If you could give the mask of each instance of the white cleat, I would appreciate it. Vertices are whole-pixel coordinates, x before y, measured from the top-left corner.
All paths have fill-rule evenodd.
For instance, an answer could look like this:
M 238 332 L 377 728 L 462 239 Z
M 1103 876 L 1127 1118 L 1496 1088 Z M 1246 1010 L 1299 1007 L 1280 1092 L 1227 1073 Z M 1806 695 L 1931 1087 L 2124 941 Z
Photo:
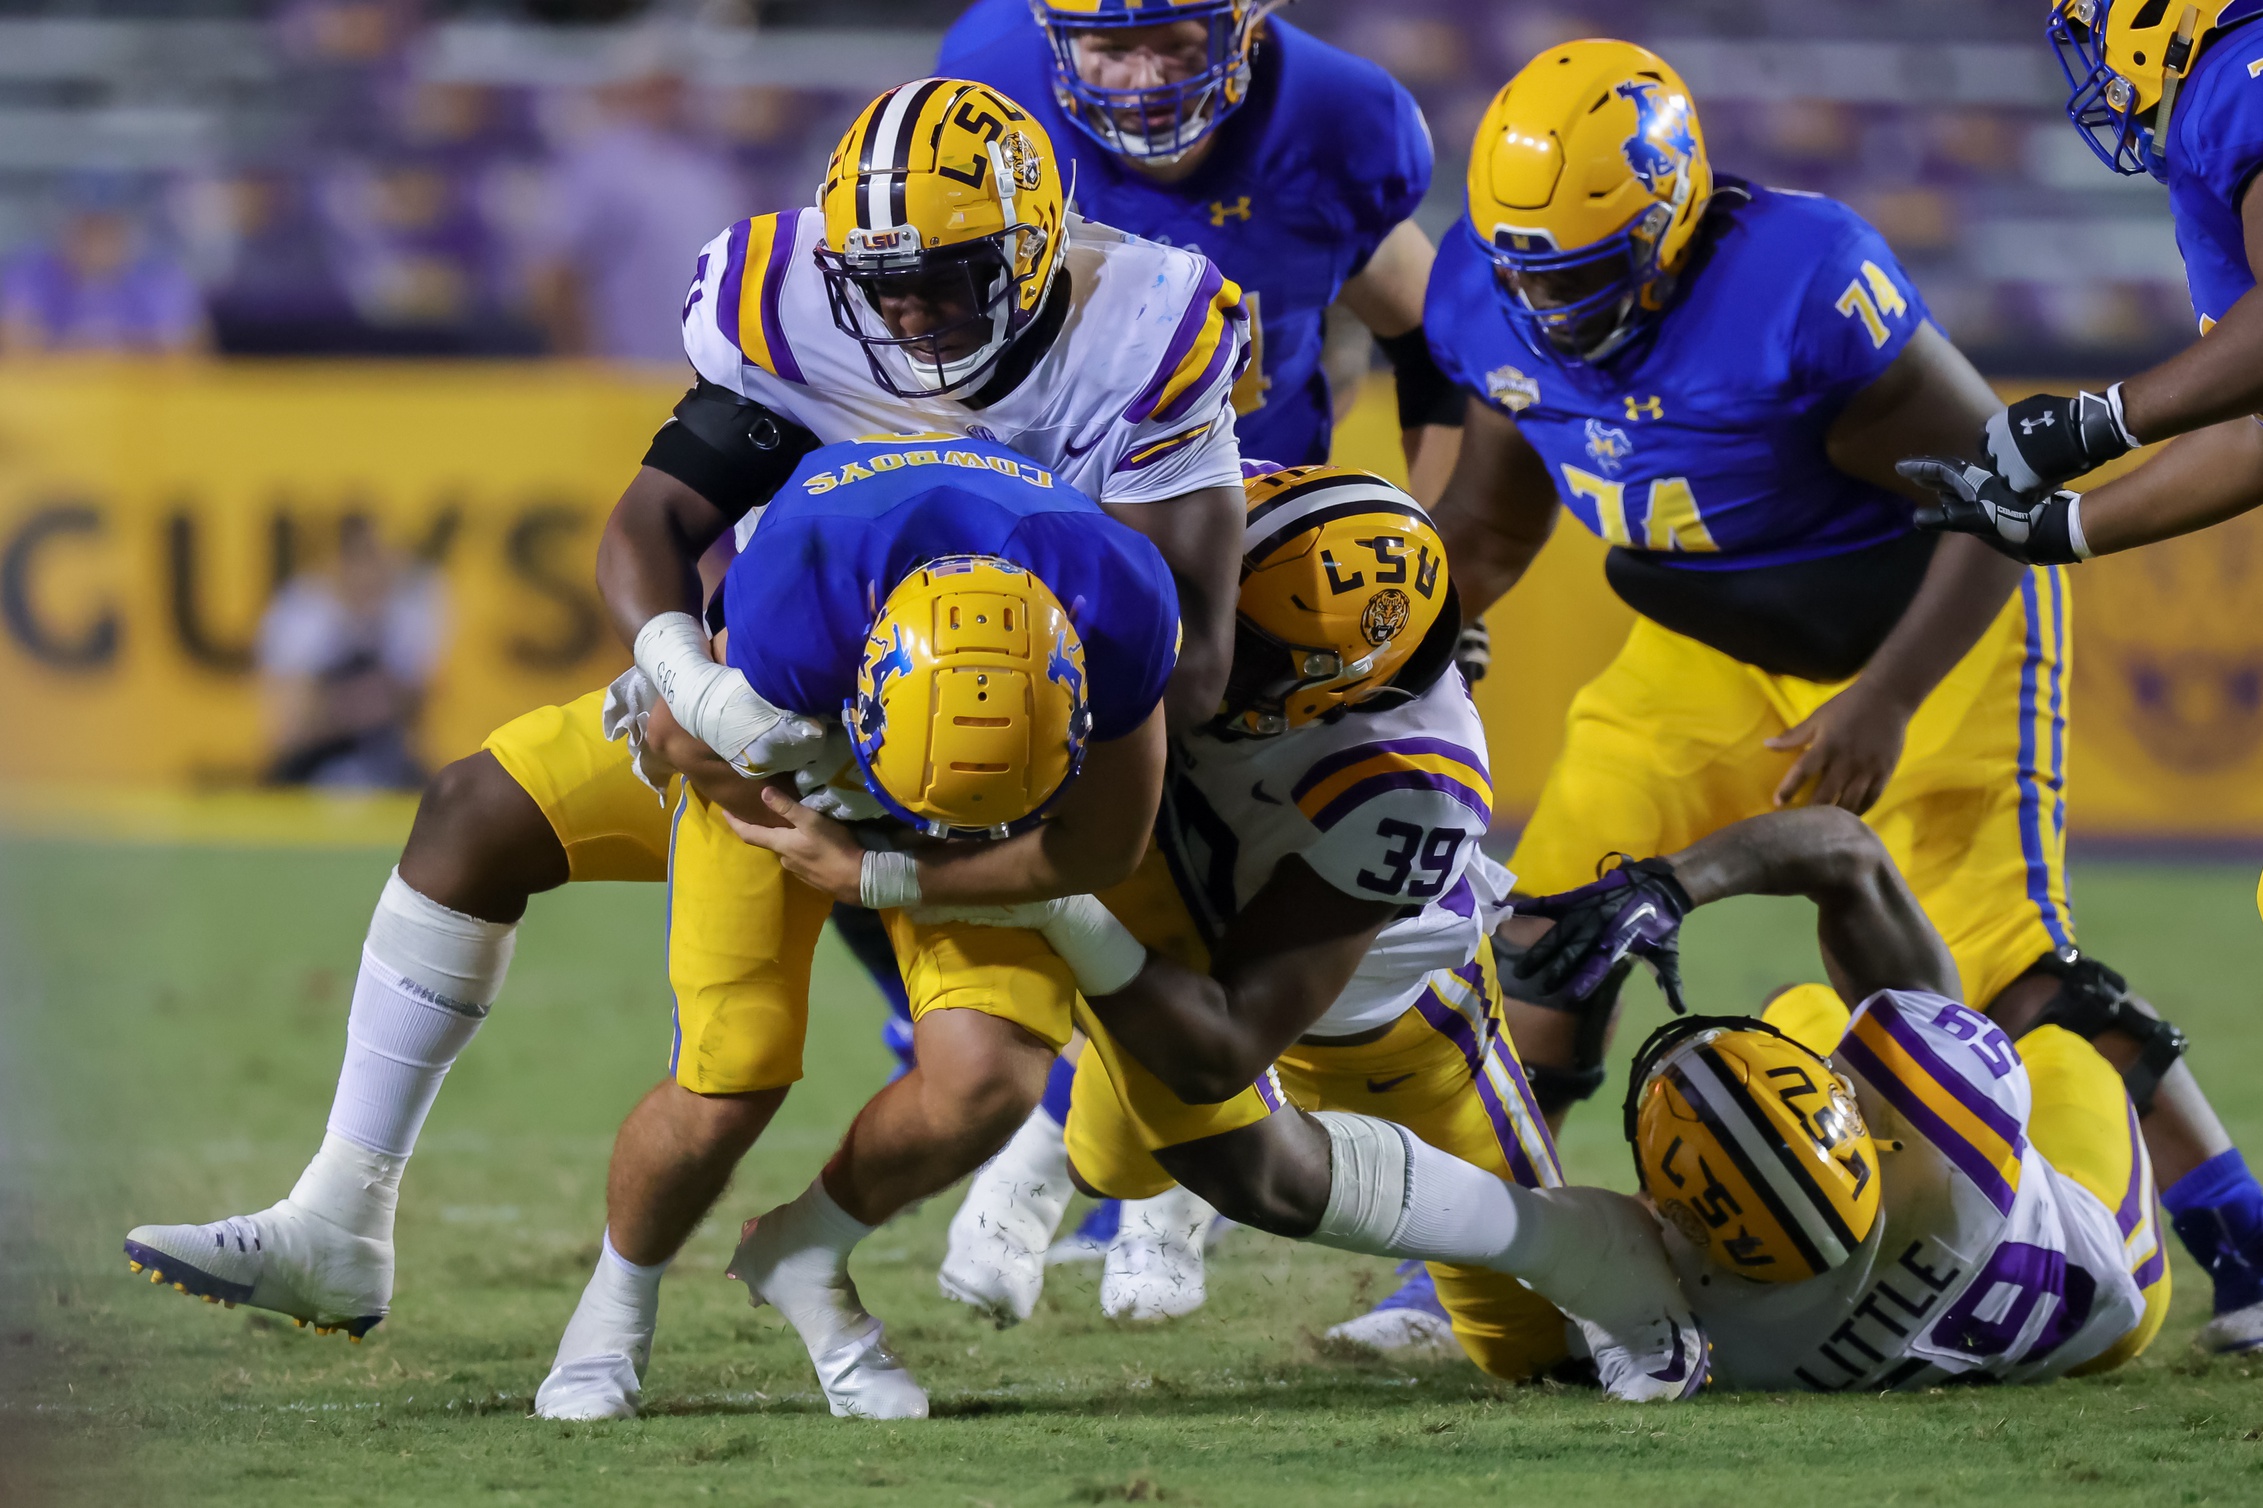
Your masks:
M 1463 1355 L 1449 1321 L 1423 1311 L 1410 1309 L 1375 1310 L 1330 1328 L 1325 1333 L 1326 1340 L 1381 1356 L 1444 1360 Z
M 1605 1393 L 1616 1400 L 1636 1402 L 1670 1401 L 1692 1398 L 1709 1380 L 1710 1345 L 1666 1256 L 1656 1218 L 1635 1198 L 1597 1188 L 1573 1186 L 1534 1191 L 1582 1223 L 1583 1250 L 1589 1254 L 1589 1278 L 1578 1295 L 1545 1294 L 1577 1324 L 1591 1351 Z
M 1153 1199 L 1123 1202 L 1120 1228 L 1105 1257 L 1100 1293 L 1103 1314 L 1112 1319 L 1147 1321 L 1177 1318 L 1198 1310 L 1206 1300 L 1204 1244 L 1215 1210 L 1197 1195 L 1176 1186 Z
M 885 1341 L 884 1325 L 865 1309 L 842 1260 L 818 1250 L 789 1250 L 775 1231 L 786 1224 L 783 1209 L 746 1222 L 726 1276 L 746 1283 L 753 1305 L 771 1304 L 793 1325 L 809 1353 L 834 1417 L 886 1420 L 927 1418 L 930 1410 L 926 1394 Z
M 2201 1349 L 2216 1354 L 2236 1354 L 2263 1348 L 2263 1302 L 2214 1316 L 2197 1334 L 2195 1342 Z
M 1072 1193 L 1060 1127 L 1041 1109 L 1029 1118 L 1000 1153 L 973 1175 L 966 1197 L 950 1224 L 948 1251 L 937 1276 L 943 1296 L 975 1307 L 1002 1330 L 1029 1319 L 1042 1292 L 1047 1249 Z
M 343 1329 L 356 1343 L 386 1315 L 394 1278 L 393 1243 L 355 1235 L 286 1199 L 263 1211 L 200 1225 L 143 1225 L 130 1231 L 123 1246 L 132 1270 L 186 1294 L 231 1307 L 241 1303 L 283 1314 L 324 1334 Z
M 534 1401 L 534 1415 L 539 1418 L 568 1421 L 593 1421 L 636 1418 L 642 1386 L 637 1365 L 627 1353 L 612 1352 L 584 1356 L 556 1364 L 539 1388 Z

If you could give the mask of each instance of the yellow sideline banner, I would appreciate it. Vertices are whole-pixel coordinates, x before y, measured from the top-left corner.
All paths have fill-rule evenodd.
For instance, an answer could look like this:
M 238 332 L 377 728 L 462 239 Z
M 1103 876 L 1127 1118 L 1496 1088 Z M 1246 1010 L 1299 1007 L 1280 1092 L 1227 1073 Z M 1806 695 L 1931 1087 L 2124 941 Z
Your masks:
M 265 758 L 252 653 L 259 616 L 278 579 L 326 557 L 341 515 L 367 512 L 389 540 L 434 562 L 446 581 L 453 626 L 448 657 L 423 725 L 422 750 L 433 765 L 470 751 L 502 720 L 598 686 L 627 662 L 600 610 L 591 578 L 599 526 L 682 387 L 674 376 L 559 364 L 124 363 L 52 360 L 0 362 L 0 684 L 10 732 L 0 744 L 4 804 L 21 811 L 53 790 L 243 788 Z M 2244 519 L 2194 537 L 2074 569 L 2075 646 L 2071 704 L 2071 822 L 2085 834 L 2263 840 L 2263 520 Z M 1495 792 L 1503 821 L 1523 819 L 1555 754 L 1570 696 L 1613 655 L 1632 618 L 1602 580 L 1602 545 L 1567 521 L 1521 586 L 1490 614 L 1496 660 L 1478 695 L 1490 732 Z M 1374 382 L 1339 435 L 1339 459 L 1402 476 L 1388 378 Z

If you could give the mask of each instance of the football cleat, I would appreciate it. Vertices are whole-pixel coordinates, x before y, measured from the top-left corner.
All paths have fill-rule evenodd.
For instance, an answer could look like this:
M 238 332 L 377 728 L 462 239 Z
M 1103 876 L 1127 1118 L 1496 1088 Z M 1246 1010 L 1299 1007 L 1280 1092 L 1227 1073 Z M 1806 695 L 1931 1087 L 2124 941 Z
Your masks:
M 1042 1291 L 1047 1247 L 1061 1220 L 1072 1187 L 1067 1177 L 1058 1124 L 1042 1114 L 1030 1117 L 1002 1151 L 973 1176 L 967 1196 L 950 1224 L 948 1252 L 937 1276 L 943 1296 L 977 1308 L 1002 1330 L 1029 1318 Z
M 2238 1354 L 2263 1348 L 2263 1302 L 2215 1315 L 2197 1334 L 2195 1343 L 2203 1350 L 2216 1354 Z
M 1102 1262 L 1120 1227 L 1121 1221 L 1121 1201 L 1108 1199 L 1095 1204 L 1072 1233 L 1056 1241 L 1048 1251 L 1045 1259 L 1048 1266 L 1073 1263 Z
M 1215 1210 L 1197 1195 L 1175 1186 L 1153 1199 L 1123 1202 L 1120 1228 L 1105 1257 L 1100 1292 L 1102 1311 L 1108 1318 L 1142 1321 L 1178 1318 L 1199 1309 L 1206 1300 L 1204 1244 Z
M 143 1225 L 130 1230 L 123 1249 L 134 1272 L 148 1272 L 151 1283 L 170 1283 L 177 1292 L 228 1305 L 244 1304 L 289 1316 L 302 1328 L 311 1323 L 323 1335 L 342 1329 L 357 1343 L 388 1311 L 394 1271 L 392 1242 L 357 1236 L 285 1199 L 265 1211 L 200 1225 Z
M 1568 1186 L 1535 1191 L 1584 1225 L 1589 1277 L 1578 1294 L 1543 1293 L 1575 1321 L 1594 1359 L 1604 1391 L 1614 1399 L 1633 1402 L 1669 1401 L 1692 1398 L 1709 1380 L 1710 1344 L 1667 1258 L 1657 1223 L 1647 1208 L 1632 1197 L 1593 1187 Z
M 642 1385 L 637 1364 L 626 1352 L 615 1351 L 582 1356 L 555 1364 L 539 1388 L 534 1401 L 534 1417 L 567 1421 L 593 1421 L 636 1418 Z
M 752 1305 L 772 1304 L 793 1325 L 808 1351 L 834 1417 L 890 1420 L 928 1418 L 928 1398 L 899 1358 L 886 1344 L 883 1323 L 866 1311 L 843 1262 L 820 1250 L 789 1250 L 782 1232 L 791 1223 L 776 1212 L 746 1222 L 726 1276 L 746 1283 Z
M 1364 1315 L 1329 1328 L 1325 1333 L 1326 1340 L 1357 1350 L 1384 1356 L 1448 1359 L 1462 1355 L 1426 1265 L 1416 1260 L 1399 1264 L 1406 1277 L 1400 1287 Z

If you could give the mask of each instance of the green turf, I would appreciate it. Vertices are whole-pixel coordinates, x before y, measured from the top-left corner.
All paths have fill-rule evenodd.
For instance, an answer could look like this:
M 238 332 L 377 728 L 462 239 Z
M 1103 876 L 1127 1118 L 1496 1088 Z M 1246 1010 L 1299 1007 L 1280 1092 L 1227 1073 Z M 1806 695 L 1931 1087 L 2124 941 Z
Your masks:
M 611 1128 L 657 1073 L 668 1036 L 656 891 L 608 885 L 541 900 L 524 931 L 507 995 L 442 1096 L 404 1190 L 396 1309 L 364 1346 L 197 1304 L 130 1278 L 117 1247 L 128 1225 L 253 1210 L 283 1193 L 321 1134 L 361 930 L 386 868 L 384 855 L 266 854 L 14 844 L 0 849 L 0 1019 L 8 1155 L 0 1170 L 0 1501 L 43 1488 L 54 1498 L 252 1504 L 456 1501 L 1033 1504 L 1150 1500 L 1218 1505 L 1525 1503 L 2171 1503 L 2263 1500 L 2263 1387 L 2245 1366 L 2190 1355 L 2204 1288 L 2181 1266 L 2179 1305 L 2153 1355 L 2104 1381 L 1891 1398 L 1706 1398 L 1687 1408 L 1635 1410 L 1559 1389 L 1497 1386 L 1461 1364 L 1386 1367 L 1327 1356 L 1314 1337 L 1389 1283 L 1385 1265 L 1241 1233 L 1213 1261 L 1210 1306 L 1187 1322 L 1138 1331 L 1101 1320 L 1090 1271 L 1056 1274 L 1036 1321 L 1004 1334 L 979 1326 L 934 1291 L 949 1196 L 887 1227 L 859 1254 L 854 1271 L 944 1416 L 922 1425 L 852 1425 L 827 1418 L 794 1337 L 719 1275 L 737 1219 L 801 1188 L 852 1108 L 882 1077 L 877 1000 L 827 945 L 805 1081 L 669 1281 L 643 1421 L 573 1428 L 526 1419 L 528 1401 L 593 1258 Z M 2194 1032 L 2196 1067 L 2245 1140 L 2263 1137 L 2263 1033 L 2252 1019 L 2263 951 L 2247 872 L 2106 867 L 2079 874 L 2087 938 Z M 1704 914 L 1689 929 L 1688 970 L 1700 1006 L 1730 1009 L 1813 967 L 1804 907 L 1756 901 Z M 1564 1151 L 1573 1175 L 1626 1186 L 1627 1167 L 1601 1103 L 1574 1118 Z

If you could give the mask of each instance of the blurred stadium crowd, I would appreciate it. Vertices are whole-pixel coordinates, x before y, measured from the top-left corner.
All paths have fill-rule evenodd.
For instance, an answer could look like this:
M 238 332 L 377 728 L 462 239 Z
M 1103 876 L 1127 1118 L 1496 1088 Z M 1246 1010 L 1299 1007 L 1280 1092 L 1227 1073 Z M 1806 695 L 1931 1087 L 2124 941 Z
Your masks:
M 717 227 L 750 209 L 807 200 L 829 144 L 873 92 L 924 71 L 960 0 L 703 0 L 676 10 L 623 0 L 525 0 L 525 7 L 418 5 L 415 0 L 75 0 L 5 0 L 0 28 L 0 345 L 317 355 L 579 355 L 675 362 L 675 309 L 694 249 Z M 1458 214 L 1463 153 L 1485 101 L 1529 55 L 1568 36 L 1613 33 L 1655 46 L 1684 73 L 1702 105 L 1716 161 L 1729 171 L 1844 198 L 1884 231 L 1954 338 L 1986 368 L 2030 377 L 2130 369 L 2187 341 L 2192 323 L 2165 203 L 2149 181 L 2102 174 L 2061 117 L 2065 89 L 2044 45 L 2039 0 L 1909 0 L 1889 8 L 1827 0 L 1300 0 L 1297 24 L 1387 66 L 1423 104 L 1438 146 L 1438 171 L 1421 219 L 1435 238 Z

